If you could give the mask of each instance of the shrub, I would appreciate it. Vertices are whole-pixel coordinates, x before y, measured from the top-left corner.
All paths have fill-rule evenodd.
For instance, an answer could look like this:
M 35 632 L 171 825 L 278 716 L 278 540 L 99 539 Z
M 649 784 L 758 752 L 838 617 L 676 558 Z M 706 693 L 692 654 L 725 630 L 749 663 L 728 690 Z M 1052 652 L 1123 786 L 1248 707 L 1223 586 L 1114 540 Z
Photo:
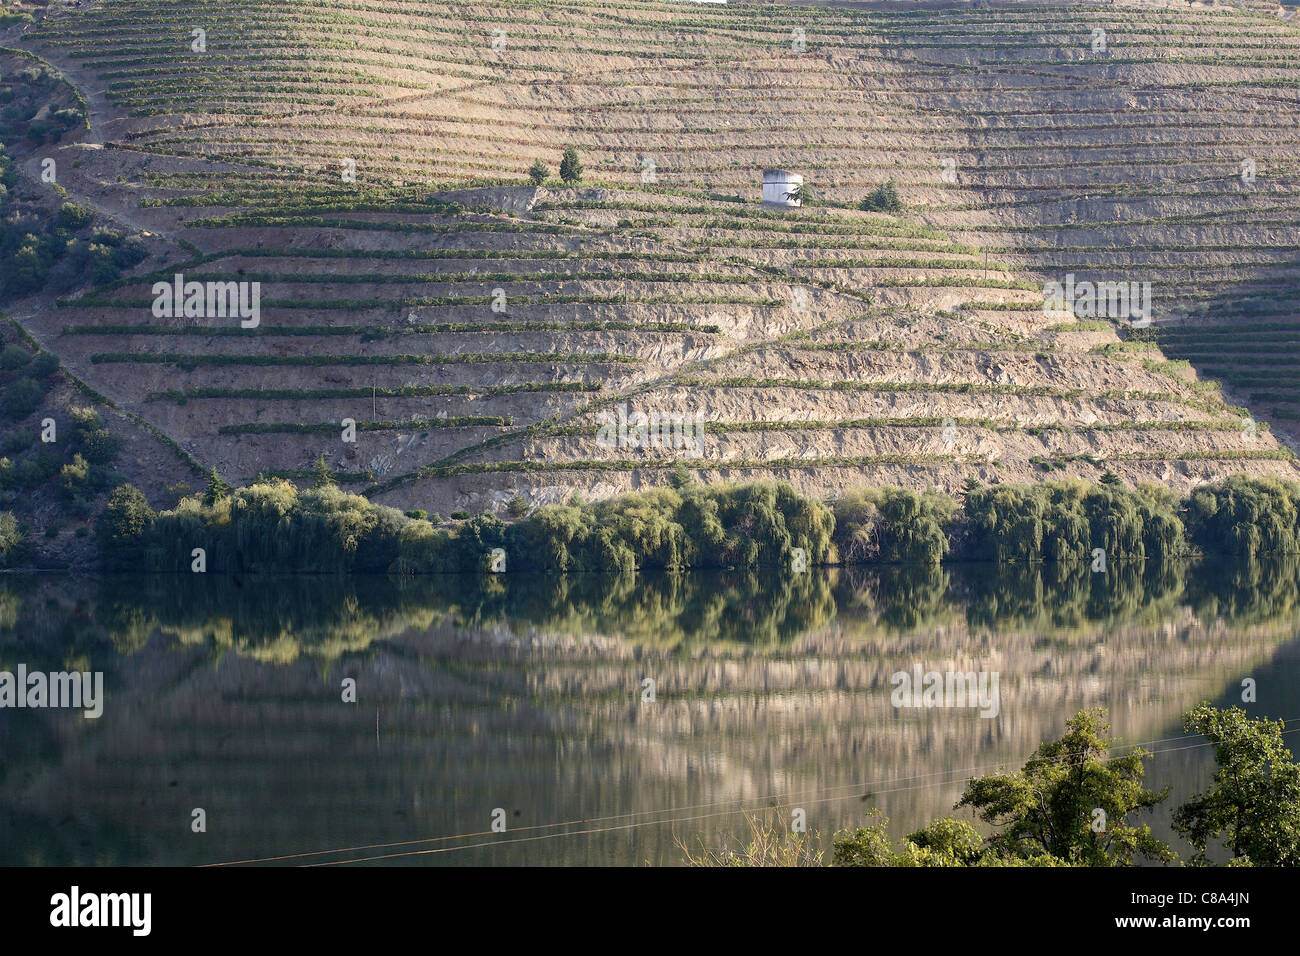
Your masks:
M 157 518 L 142 492 L 128 484 L 115 488 L 94 527 L 103 565 L 109 570 L 139 571 L 144 567 L 145 545 Z
M 202 499 L 204 505 L 212 507 L 229 496 L 232 487 L 223 480 L 214 466 L 207 476 L 205 492 Z
M 72 498 L 85 493 L 88 489 L 90 474 L 90 465 L 82 455 L 78 453 L 73 458 L 72 462 L 62 467 L 60 474 L 60 484 L 59 491 L 65 498 Z
M 30 456 L 19 462 L 13 474 L 14 483 L 19 487 L 26 489 L 35 489 L 59 472 L 63 462 L 59 455 L 47 447 L 43 449 L 34 456 Z
M 120 449 L 121 440 L 103 428 L 98 428 L 80 433 L 77 437 L 77 445 L 82 455 L 91 463 L 97 465 L 107 465 L 115 459 Z
M 22 377 L 13 382 L 6 388 L 0 401 L 3 405 L 4 412 L 9 418 L 17 420 L 27 417 L 39 407 L 46 394 L 47 389 L 45 385 L 38 381 L 29 377 Z
M 235 538 L 224 551 L 227 570 L 481 571 L 492 548 L 505 548 L 511 570 L 598 571 L 790 565 L 801 548 L 808 566 L 825 562 L 915 564 L 932 571 L 949 555 L 1023 565 L 1085 561 L 1099 548 L 1109 560 L 1129 558 L 1160 568 L 1188 551 L 1183 511 L 1193 516 L 1194 533 L 1200 541 L 1235 540 L 1250 555 L 1296 548 L 1298 486 L 1272 480 L 1238 478 L 1197 491 L 1198 498 L 1183 509 L 1173 494 L 1157 486 L 1093 485 L 1079 480 L 969 488 L 963 508 L 944 495 L 893 488 L 849 490 L 830 508 L 782 483 L 764 482 L 707 487 L 691 482 L 587 504 L 575 493 L 566 504 L 542 506 L 525 515 L 527 500 L 517 495 L 506 508 L 518 520 L 508 526 L 491 514 L 451 513 L 462 524 L 449 531 L 433 528 L 442 518 L 376 506 L 321 479 L 311 492 L 301 492 L 285 481 L 259 481 L 233 493 L 214 471 L 202 499 L 186 499 L 158 518 L 169 529 L 155 539 L 151 568 L 176 568 L 175 541 Z M 92 437 L 104 434 L 92 410 L 75 410 L 78 456 L 64 476 L 93 490 L 108 483 Z M 50 451 L 17 462 L 0 459 L 0 490 L 33 487 L 58 472 L 64 462 Z
M 29 363 L 32 358 L 31 354 L 19 346 L 9 345 L 0 354 L 0 368 L 11 371 L 21 368 Z
M 130 237 L 115 247 L 111 255 L 112 261 L 118 270 L 126 270 L 145 260 L 148 256 L 148 249 L 144 242 L 137 237 Z
M 6 265 L 4 282 L 6 291 L 15 295 L 21 295 L 38 290 L 44 285 L 49 271 L 49 263 L 41 254 L 39 248 L 32 244 L 25 244 L 14 253 Z
M 115 260 L 113 248 L 104 244 L 92 242 L 89 247 L 88 263 L 91 281 L 98 285 L 106 285 L 118 279 L 121 271 Z
M 23 541 L 23 535 L 18 522 L 11 511 L 0 512 L 0 564 L 7 564 L 19 550 Z
M 802 867 L 822 865 L 822 851 L 818 848 L 816 833 L 792 833 L 786 819 L 779 810 L 767 814 L 745 813 L 749 834 L 743 846 L 736 848 L 726 845 L 718 850 L 701 845 L 698 852 L 680 842 L 689 865 L 700 867 Z
M 30 428 L 14 428 L 4 433 L 0 440 L 0 453 L 7 455 L 14 455 L 26 450 L 32 446 L 36 437 Z
M 888 834 L 888 821 L 876 812 L 867 826 L 835 834 L 831 864 L 838 866 L 861 867 L 940 867 L 997 865 L 997 858 L 985 848 L 984 840 L 971 823 L 946 818 L 938 820 L 906 837 L 896 847 Z
M 62 205 L 57 215 L 56 220 L 58 226 L 75 232 L 90 225 L 94 218 L 94 210 L 73 202 L 67 202 Z
M 539 186 L 543 184 L 549 175 L 549 169 L 543 161 L 538 159 L 531 166 L 528 173 L 530 181 L 535 185 Z
M 859 209 L 866 211 L 875 211 L 896 214 L 902 211 L 903 206 L 893 179 L 879 186 L 859 203 Z
M 811 206 L 817 204 L 818 198 L 813 189 L 806 184 L 800 184 L 795 186 L 784 194 L 783 198 L 795 201 L 804 206 Z
M 59 360 L 51 353 L 42 351 L 32 360 L 27 373 L 38 379 L 47 379 L 56 372 L 60 366 Z

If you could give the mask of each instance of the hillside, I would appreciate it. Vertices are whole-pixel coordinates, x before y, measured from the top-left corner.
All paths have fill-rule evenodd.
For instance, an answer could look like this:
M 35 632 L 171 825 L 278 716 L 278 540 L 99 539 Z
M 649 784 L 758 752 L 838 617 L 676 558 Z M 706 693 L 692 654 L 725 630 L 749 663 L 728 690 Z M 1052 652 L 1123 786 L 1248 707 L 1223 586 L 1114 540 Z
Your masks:
M 0 39 L 57 67 L 86 100 L 91 128 L 22 152 L 18 166 L 32 182 L 50 157 L 69 196 L 167 249 L 108 285 L 20 299 L 7 310 L 75 376 L 235 483 L 263 474 L 306 475 L 321 454 L 347 485 L 387 504 L 441 514 L 608 494 L 665 482 L 681 464 L 706 481 L 778 476 L 819 497 L 859 483 L 941 488 L 1071 474 L 1164 482 L 1178 491 L 1237 471 L 1300 477 L 1291 449 L 1300 415 L 1295 288 L 1298 27 L 1266 6 L 1047 3 L 883 5 L 612 3 L 203 2 L 100 0 L 10 25 Z M 261 283 L 258 318 L 156 315 L 153 286 L 179 273 L 188 281 Z M 1044 307 L 1044 283 L 1075 281 L 1151 282 L 1151 324 Z M 700 454 L 602 443 L 599 426 L 620 408 L 703 419 Z M 808 200 L 801 209 L 760 205 L 763 169 L 802 174 Z M 897 183 L 901 209 L 864 212 L 858 204 L 889 179 Z M 565 145 L 576 145 L 585 174 L 570 184 L 555 176 Z M 539 159 L 550 175 L 538 186 L 527 175 Z M 356 443 L 342 441 L 344 418 L 356 421 Z

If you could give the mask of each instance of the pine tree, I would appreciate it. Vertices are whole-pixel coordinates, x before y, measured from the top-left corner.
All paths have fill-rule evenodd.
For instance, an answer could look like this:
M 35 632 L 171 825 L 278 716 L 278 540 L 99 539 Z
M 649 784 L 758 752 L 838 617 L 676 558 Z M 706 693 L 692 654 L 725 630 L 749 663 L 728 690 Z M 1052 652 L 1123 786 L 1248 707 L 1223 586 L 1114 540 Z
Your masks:
M 336 483 L 333 475 L 326 461 L 323 452 L 319 457 L 313 469 L 314 481 L 313 487 L 320 488 L 333 487 Z
M 564 151 L 559 170 L 561 178 L 567 183 L 572 183 L 580 181 L 583 175 L 583 170 L 576 147 L 572 145 L 567 145 Z
M 214 466 L 209 474 L 205 493 L 203 499 L 205 505 L 211 506 L 228 496 L 232 487 L 222 479 Z

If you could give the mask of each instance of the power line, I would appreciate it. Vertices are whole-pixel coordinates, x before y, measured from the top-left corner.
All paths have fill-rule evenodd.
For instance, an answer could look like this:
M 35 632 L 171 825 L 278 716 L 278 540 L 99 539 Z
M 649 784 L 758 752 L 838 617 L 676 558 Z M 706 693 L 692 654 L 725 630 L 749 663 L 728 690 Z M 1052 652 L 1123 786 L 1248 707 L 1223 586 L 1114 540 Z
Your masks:
M 713 808 L 731 802 L 720 800 L 679 807 L 664 808 L 519 827 L 512 832 L 546 830 L 632 818 L 633 822 L 607 827 L 595 827 L 583 830 L 569 830 L 512 839 L 434 848 L 304 865 L 315 866 L 371 861 L 543 840 L 555 837 L 585 835 L 631 829 L 641 826 L 694 821 L 770 809 L 771 804 L 750 809 L 734 808 L 719 812 L 694 816 L 670 816 L 664 819 L 637 820 L 633 818 Z M 796 793 L 829 794 L 833 795 L 798 802 L 813 805 L 845 798 L 838 792 L 868 789 L 872 795 L 913 791 L 952 784 L 952 780 L 894 788 L 878 791 L 869 789 L 881 783 L 923 779 L 964 773 L 969 775 L 1004 768 L 1004 764 L 934 771 L 877 782 L 856 782 L 819 790 L 772 793 L 754 799 L 769 801 L 774 799 L 791 800 Z M 205 866 L 217 867 L 276 862 L 329 855 L 445 842 L 490 835 L 497 831 L 488 830 L 429 838 L 296 853 L 210 864 Z M 1110 760 L 1126 756 L 1148 745 L 1191 739 L 1201 735 L 1186 734 L 1123 745 L 1124 753 L 1111 753 Z M 1193 745 L 1147 751 L 1150 756 L 1212 746 L 1209 741 Z M 1300 717 L 1283 719 L 1283 725 L 1300 721 Z M 1047 762 L 1065 762 L 1069 757 L 1050 758 Z M 1287 734 L 1300 731 L 1298 727 L 1281 732 Z M 1024 761 L 1035 759 L 1032 755 Z

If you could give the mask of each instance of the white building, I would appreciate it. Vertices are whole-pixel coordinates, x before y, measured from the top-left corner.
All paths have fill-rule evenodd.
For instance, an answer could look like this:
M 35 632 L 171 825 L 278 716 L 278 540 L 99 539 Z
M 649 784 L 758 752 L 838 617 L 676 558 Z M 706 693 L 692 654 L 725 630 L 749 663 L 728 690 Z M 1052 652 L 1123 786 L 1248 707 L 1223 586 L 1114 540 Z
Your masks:
M 797 193 L 802 186 L 802 176 L 782 170 L 769 169 L 763 171 L 763 185 L 762 198 L 764 203 L 790 207 L 796 207 L 801 205 L 801 201 L 797 198 L 790 198 L 789 193 Z

